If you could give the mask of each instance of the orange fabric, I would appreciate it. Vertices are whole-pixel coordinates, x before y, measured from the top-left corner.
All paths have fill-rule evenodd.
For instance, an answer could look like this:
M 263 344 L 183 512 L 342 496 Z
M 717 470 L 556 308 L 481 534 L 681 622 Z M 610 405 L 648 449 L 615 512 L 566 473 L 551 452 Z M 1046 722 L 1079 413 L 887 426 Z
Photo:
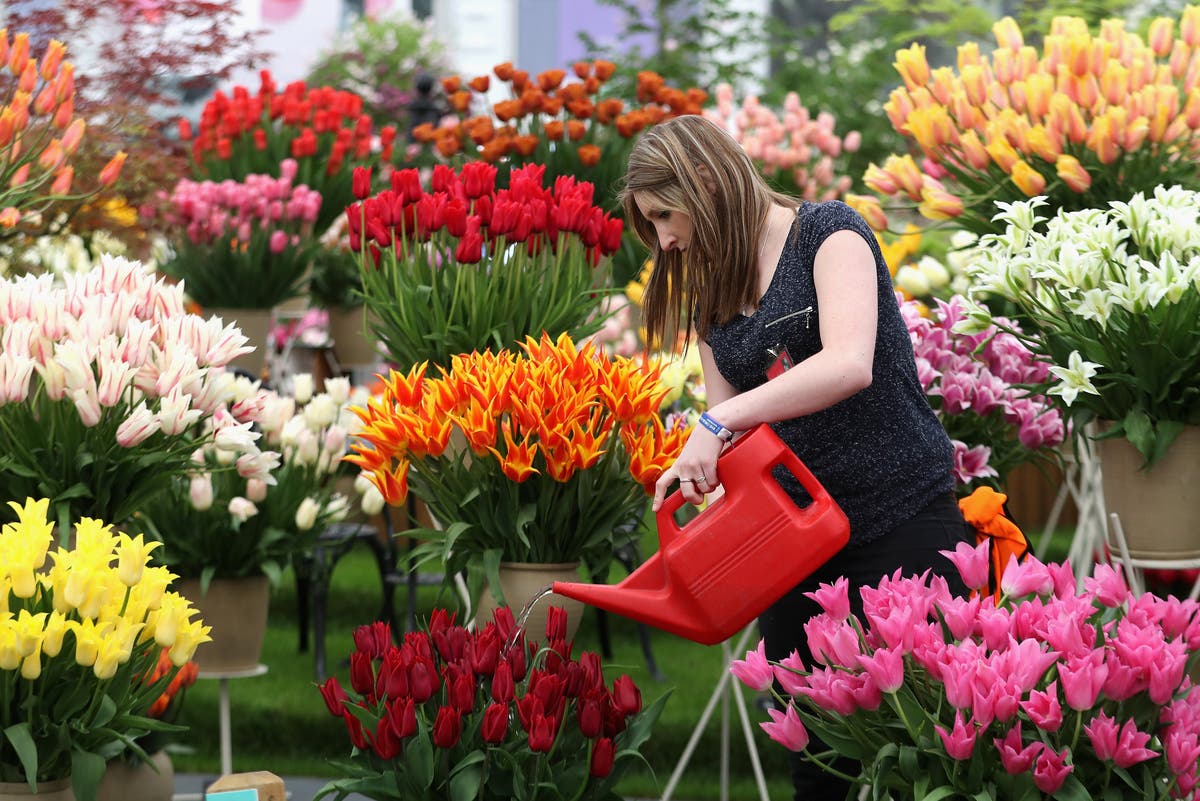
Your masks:
M 1019 527 L 1006 516 L 1004 508 L 1007 496 L 987 486 L 980 486 L 970 495 L 959 500 L 960 509 L 966 522 L 976 530 L 976 544 L 990 540 L 991 572 L 990 588 L 998 598 L 1000 579 L 1011 557 L 1015 557 L 1019 561 L 1025 557 L 1029 550 L 1028 540 Z

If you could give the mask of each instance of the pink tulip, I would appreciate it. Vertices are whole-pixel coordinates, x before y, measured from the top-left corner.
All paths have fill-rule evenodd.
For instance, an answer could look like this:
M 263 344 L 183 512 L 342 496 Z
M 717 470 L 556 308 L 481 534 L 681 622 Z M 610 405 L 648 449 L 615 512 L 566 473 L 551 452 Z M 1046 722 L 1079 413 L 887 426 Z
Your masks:
M 1019 562 L 1011 556 L 1001 578 L 1001 590 L 1005 594 L 1015 598 L 1030 594 L 1049 595 L 1053 588 L 1053 584 L 1045 565 L 1034 557 L 1030 556 Z
M 849 623 L 836 621 L 827 614 L 823 613 L 810 618 L 804 625 L 810 651 L 815 662 L 831 666 L 848 666 L 856 664 L 856 659 L 861 650 L 861 645 L 858 633 Z
M 1035 785 L 1044 793 L 1051 794 L 1057 791 L 1063 784 L 1067 776 L 1072 773 L 1074 766 L 1067 763 L 1069 755 L 1069 750 L 1065 749 L 1060 753 L 1047 746 L 1042 749 L 1035 762 L 1033 774 Z
M 947 732 L 945 728 L 939 725 L 935 725 L 935 730 L 938 734 L 948 755 L 953 759 L 960 761 L 968 760 L 972 756 L 978 730 L 972 721 L 969 725 L 963 720 L 961 709 L 955 712 L 955 720 L 952 730 Z
M 1115 608 L 1121 605 L 1129 596 L 1130 592 L 1122 574 L 1111 565 L 1103 562 L 1098 562 L 1093 569 L 1092 575 L 1084 579 L 1084 587 L 1086 592 L 1096 600 L 1110 608 Z
M 286 249 L 289 241 L 287 234 L 281 230 L 277 230 L 271 233 L 269 241 L 269 249 L 272 254 L 280 254 Z
M 882 693 L 878 683 L 868 674 L 862 673 L 860 674 L 851 674 L 848 678 L 850 692 L 853 699 L 858 708 L 867 711 L 876 711 L 882 702 Z
M 987 540 L 974 546 L 964 542 L 957 543 L 954 551 L 943 550 L 938 552 L 953 563 L 957 569 L 965 585 L 972 590 L 978 590 L 986 587 L 990 574 L 990 544 Z M 961 638 L 960 634 L 955 637 Z
M 1173 774 L 1177 775 L 1190 772 L 1194 774 L 1197 768 L 1197 763 L 1200 758 L 1200 735 L 1195 731 L 1187 731 L 1181 726 L 1171 726 L 1167 730 L 1164 740 L 1167 764 Z
M 829 617 L 836 621 L 845 621 L 850 615 L 849 586 L 848 578 L 840 577 L 831 585 L 823 582 L 816 591 L 803 593 L 808 597 L 817 602 Z
M 1152 735 L 1138 730 L 1135 723 L 1132 719 L 1126 721 L 1122 727 L 1118 736 L 1117 746 L 1113 758 L 1114 763 L 1121 768 L 1128 768 L 1135 764 L 1159 756 L 1158 752 L 1145 748 Z
M 1021 724 L 1019 720 L 1007 733 L 1003 739 L 993 739 L 994 743 L 999 752 L 1002 764 L 1006 772 L 1011 775 L 1017 775 L 1025 773 L 1030 769 L 1041 750 L 1045 748 L 1043 743 L 1036 740 L 1028 745 L 1023 747 Z
M 850 683 L 845 672 L 827 668 L 822 668 L 813 671 L 808 678 L 807 686 L 800 688 L 798 694 L 808 697 L 819 707 L 827 711 L 844 716 L 853 714 L 858 708 L 853 695 L 853 687 Z
M 771 687 L 774 679 L 774 672 L 765 654 L 765 641 L 760 639 L 755 650 L 747 651 L 745 659 L 731 661 L 730 672 L 738 679 L 752 689 L 761 692 Z
M 1105 659 L 1105 651 L 1098 648 L 1086 657 L 1068 657 L 1065 663 L 1058 666 L 1058 676 L 1062 686 L 1064 698 L 1069 707 L 1078 711 L 1084 711 L 1092 708 L 1098 698 L 1109 672 Z
M 773 667 L 774 678 L 780 685 L 784 693 L 791 695 L 796 695 L 802 687 L 807 686 L 805 675 L 807 671 L 797 651 L 793 650 L 788 656 Z
M 886 648 L 879 648 L 869 655 L 859 654 L 857 658 L 858 662 L 874 680 L 883 693 L 893 693 L 903 684 L 904 676 L 904 661 L 902 653 Z
M 773 722 L 763 722 L 759 724 L 772 740 L 795 752 L 803 751 L 807 747 L 809 740 L 809 736 L 793 705 L 789 703 L 785 713 L 773 707 L 767 710 Z
M 1029 698 L 1020 704 L 1021 708 L 1028 714 L 1031 721 L 1041 730 L 1053 732 L 1058 730 L 1063 720 L 1062 708 L 1058 701 L 1057 682 L 1051 682 L 1044 691 L 1035 691 L 1030 693 Z

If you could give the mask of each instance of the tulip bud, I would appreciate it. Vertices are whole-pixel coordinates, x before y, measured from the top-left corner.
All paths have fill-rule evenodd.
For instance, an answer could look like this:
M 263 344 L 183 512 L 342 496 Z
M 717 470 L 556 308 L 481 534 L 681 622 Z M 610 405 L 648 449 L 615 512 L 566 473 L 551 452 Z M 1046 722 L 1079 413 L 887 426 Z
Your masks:
M 210 476 L 207 473 L 192 477 L 190 482 L 189 497 L 193 507 L 199 511 L 205 511 L 211 507 L 214 499 L 214 492 Z
M 101 171 L 98 179 L 101 186 L 106 187 L 112 186 L 116 182 L 127 156 L 124 151 L 120 151 L 109 161 Z
M 320 510 L 319 504 L 312 497 L 307 497 L 303 499 L 296 512 L 294 520 L 296 526 L 299 531 L 307 531 L 312 529 L 315 524 L 317 516 Z
M 231 499 L 227 507 L 229 513 L 237 522 L 244 522 L 258 513 L 258 509 L 256 505 L 246 498 L 238 496 Z
M 11 206 L 0 210 L 0 227 L 9 228 L 15 227 L 20 220 L 21 214 L 17 208 Z
M 312 397 L 314 387 L 313 376 L 309 373 L 299 373 L 293 376 L 293 396 L 297 404 L 306 404 Z

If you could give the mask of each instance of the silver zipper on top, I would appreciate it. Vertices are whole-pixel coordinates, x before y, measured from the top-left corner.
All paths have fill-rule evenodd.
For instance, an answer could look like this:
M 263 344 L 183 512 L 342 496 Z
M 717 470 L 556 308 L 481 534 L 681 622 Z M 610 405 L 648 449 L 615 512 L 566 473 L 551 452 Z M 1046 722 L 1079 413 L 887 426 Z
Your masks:
M 810 327 L 811 315 L 814 307 L 810 305 L 806 308 L 790 313 L 764 324 L 764 328 L 768 328 L 780 322 L 802 314 L 806 315 L 806 329 Z

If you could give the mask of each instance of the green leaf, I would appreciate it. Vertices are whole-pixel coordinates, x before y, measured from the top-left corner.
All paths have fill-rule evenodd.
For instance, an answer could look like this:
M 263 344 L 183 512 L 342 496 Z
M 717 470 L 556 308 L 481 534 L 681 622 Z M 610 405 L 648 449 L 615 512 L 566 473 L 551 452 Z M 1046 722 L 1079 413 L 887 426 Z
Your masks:
M 425 727 L 419 726 L 416 736 L 405 747 L 405 762 L 408 769 L 408 775 L 417 787 L 426 792 L 432 785 L 434 777 L 434 755 L 432 745 Z
M 77 801 L 95 801 L 96 795 L 106 767 L 105 759 L 98 754 L 80 749 L 75 747 L 71 754 L 72 787 Z
M 937 788 L 923 796 L 924 801 L 941 801 L 941 799 L 948 798 L 954 795 L 958 792 L 956 787 L 951 786 L 943 786 Z M 916 798 L 920 801 L 921 795 Z
M 484 753 L 477 750 L 470 753 L 451 770 L 449 781 L 450 801 L 471 801 L 479 796 L 482 786 L 483 764 L 485 760 Z
M 1073 775 L 1068 775 L 1062 786 L 1052 794 L 1052 798 L 1062 801 L 1092 801 L 1091 795 L 1079 779 Z
M 38 757 L 36 745 L 32 736 L 29 722 L 23 722 L 8 727 L 4 730 L 5 736 L 16 752 L 24 773 L 30 780 L 30 786 L 33 790 L 33 782 L 36 778 L 38 766 Z

